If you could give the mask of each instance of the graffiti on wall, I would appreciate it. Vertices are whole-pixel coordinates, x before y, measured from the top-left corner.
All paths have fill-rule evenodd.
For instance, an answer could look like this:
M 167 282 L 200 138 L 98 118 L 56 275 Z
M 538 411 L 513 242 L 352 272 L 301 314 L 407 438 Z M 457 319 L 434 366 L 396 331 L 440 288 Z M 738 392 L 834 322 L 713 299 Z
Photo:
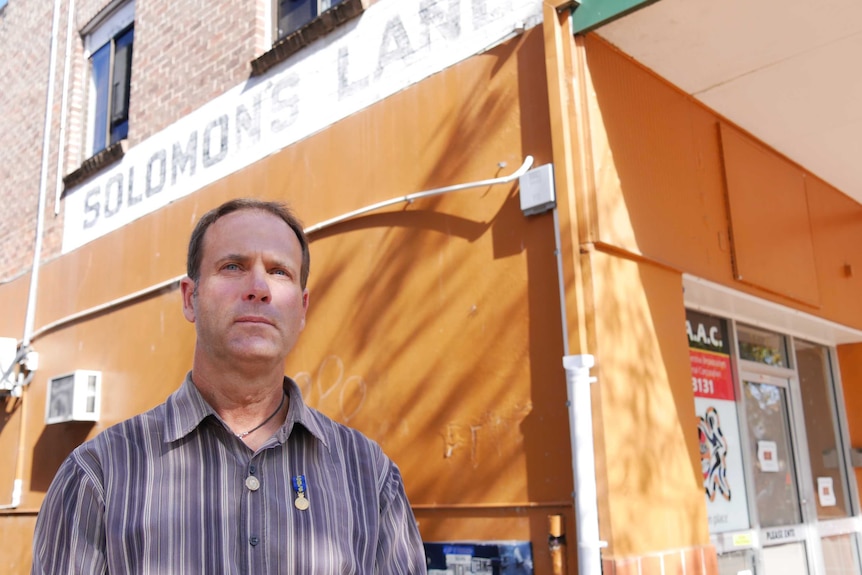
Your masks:
M 353 374 L 348 375 L 342 359 L 335 355 L 329 355 L 323 359 L 316 374 L 304 371 L 298 373 L 293 377 L 300 389 L 306 402 L 313 402 L 317 408 L 332 414 L 340 421 L 347 424 L 361 411 L 364 405 L 367 393 L 367 383 L 361 375 Z

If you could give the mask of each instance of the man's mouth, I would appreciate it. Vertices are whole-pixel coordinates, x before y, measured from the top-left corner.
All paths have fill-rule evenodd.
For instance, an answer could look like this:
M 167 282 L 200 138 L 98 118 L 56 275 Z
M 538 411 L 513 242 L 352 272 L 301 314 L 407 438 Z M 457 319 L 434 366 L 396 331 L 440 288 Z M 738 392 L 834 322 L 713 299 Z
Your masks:
M 241 316 L 234 321 L 237 323 L 241 323 L 262 324 L 274 326 L 274 323 L 266 317 L 258 316 Z

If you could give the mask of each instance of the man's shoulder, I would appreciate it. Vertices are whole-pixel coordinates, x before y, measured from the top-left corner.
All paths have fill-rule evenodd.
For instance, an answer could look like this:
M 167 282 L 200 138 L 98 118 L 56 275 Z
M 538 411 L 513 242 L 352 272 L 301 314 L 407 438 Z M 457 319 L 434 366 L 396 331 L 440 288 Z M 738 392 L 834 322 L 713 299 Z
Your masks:
M 162 441 L 163 404 L 146 412 L 112 425 L 78 446 L 68 455 L 57 472 L 54 481 L 88 481 L 95 485 L 103 486 L 107 476 L 117 476 L 117 469 L 122 469 L 130 461 L 149 457 L 162 450 L 158 446 Z
M 142 441 L 160 438 L 163 433 L 163 424 L 165 417 L 165 404 L 163 403 L 149 410 L 114 424 L 105 429 L 92 438 L 84 442 L 73 451 L 72 456 L 77 459 L 89 459 L 115 455 L 118 450 L 133 449 L 140 447 Z
M 382 449 L 378 442 L 368 436 L 363 432 L 344 423 L 339 422 L 316 409 L 306 405 L 307 412 L 321 434 L 324 441 L 331 448 L 342 448 L 349 446 L 383 454 Z

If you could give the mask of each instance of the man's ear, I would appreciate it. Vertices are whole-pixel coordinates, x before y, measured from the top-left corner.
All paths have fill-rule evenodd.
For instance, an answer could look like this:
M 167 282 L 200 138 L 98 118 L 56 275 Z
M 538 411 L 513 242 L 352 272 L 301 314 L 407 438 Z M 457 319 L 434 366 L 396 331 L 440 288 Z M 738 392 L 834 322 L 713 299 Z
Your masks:
M 183 314 L 188 321 L 194 323 L 195 321 L 194 295 L 196 286 L 195 282 L 188 277 L 184 277 L 181 281 L 180 284 L 183 306 Z
M 303 312 L 300 330 L 304 329 L 306 322 L 306 317 L 308 309 L 309 301 L 309 293 L 308 289 L 304 289 L 302 296 L 302 302 Z

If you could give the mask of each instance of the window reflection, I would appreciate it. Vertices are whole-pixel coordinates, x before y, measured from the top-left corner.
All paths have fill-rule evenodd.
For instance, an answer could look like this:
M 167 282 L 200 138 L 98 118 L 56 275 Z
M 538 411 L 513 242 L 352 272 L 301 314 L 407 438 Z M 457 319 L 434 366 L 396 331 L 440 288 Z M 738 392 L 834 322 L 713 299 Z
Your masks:
M 785 390 L 778 386 L 744 381 L 746 421 L 750 438 L 750 455 L 753 467 L 755 494 L 761 527 L 769 527 L 801 523 L 801 513 L 790 433 Z
M 786 338 L 782 335 L 751 327 L 738 325 L 738 346 L 741 359 L 778 367 L 789 367 Z

